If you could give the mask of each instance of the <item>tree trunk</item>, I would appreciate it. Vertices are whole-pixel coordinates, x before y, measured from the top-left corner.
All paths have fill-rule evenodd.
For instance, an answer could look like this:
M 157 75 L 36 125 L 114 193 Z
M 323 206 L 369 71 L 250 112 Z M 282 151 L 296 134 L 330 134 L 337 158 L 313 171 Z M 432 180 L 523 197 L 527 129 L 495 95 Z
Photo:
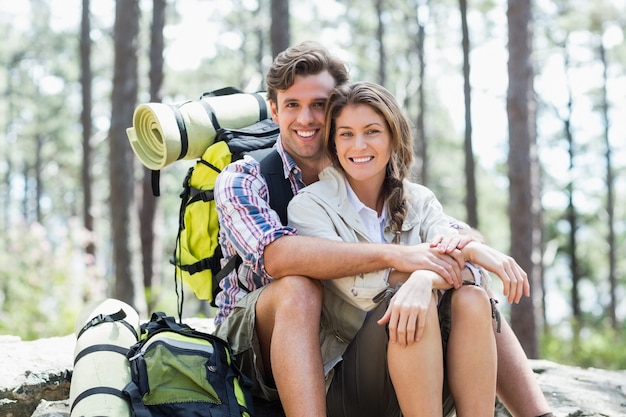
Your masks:
M 139 23 L 139 11 L 138 0 L 117 0 L 114 30 L 115 57 L 113 82 L 111 123 L 109 135 L 110 153 L 110 202 L 112 226 L 113 263 L 115 272 L 114 297 L 136 307 L 137 296 L 132 274 L 131 221 L 134 193 L 134 157 L 126 135 L 126 128 L 132 125 L 132 115 L 136 105 L 138 85 L 137 74 L 137 58 Z
M 569 74 L 570 64 L 568 42 L 567 37 L 564 46 L 564 63 L 567 92 L 568 92 L 567 111 L 567 115 L 563 121 L 564 127 L 564 132 L 568 145 L 569 168 L 570 178 L 566 186 L 568 197 L 568 204 L 566 217 L 569 225 L 569 235 L 568 239 L 569 245 L 570 267 L 570 271 L 572 279 L 571 298 L 572 315 L 576 323 L 576 337 L 582 323 L 582 318 L 580 306 L 579 284 L 580 280 L 579 264 L 577 255 L 578 251 L 577 235 L 578 229 L 578 217 L 574 203 L 574 183 L 573 179 L 574 163 L 576 153 L 572 127 L 573 99 L 570 84 Z
M 147 293 L 148 310 L 151 311 L 155 301 L 152 290 L 155 278 L 160 277 L 160 270 L 161 258 L 155 249 L 158 245 L 155 232 L 155 221 L 157 210 L 157 198 L 153 195 L 152 186 L 152 170 L 143 167 L 143 172 L 141 205 L 139 213 L 140 235 L 141 240 L 143 283 Z M 151 33 L 150 56 L 150 102 L 156 103 L 162 101 L 161 92 L 164 77 L 163 68 L 163 62 L 164 40 L 163 33 L 165 22 L 166 0 L 153 0 L 153 11 Z
M 416 36 L 412 36 L 410 55 L 417 57 L 417 62 L 415 66 L 417 69 L 417 113 L 415 121 L 415 133 L 414 148 L 415 162 L 412 180 L 416 181 L 427 186 L 427 169 L 426 148 L 425 125 L 424 119 L 425 107 L 425 91 L 424 87 L 425 67 L 424 51 L 425 25 L 422 21 L 419 11 L 420 7 L 427 7 L 420 5 L 420 0 L 416 0 L 412 7 L 416 14 L 410 16 L 415 21 L 416 29 Z M 410 97 L 410 93 L 406 96 Z
M 474 228 L 478 228 L 477 202 L 475 172 L 475 165 L 472 142 L 471 92 L 470 71 L 470 63 L 469 59 L 470 47 L 469 33 L 467 19 L 467 0 L 459 0 L 462 23 L 462 34 L 463 64 L 464 92 L 465 118 L 465 134 L 464 143 L 465 163 L 466 195 L 465 202 L 467 214 L 467 223 Z
M 45 140 L 42 133 L 37 133 L 35 137 L 36 145 L 35 154 L 34 169 L 35 189 L 35 193 L 33 197 L 35 210 L 35 220 L 40 224 L 42 223 L 41 204 L 43 193 L 42 168 L 43 164 L 42 157 L 42 151 L 44 140 Z
M 509 137 L 508 174 L 510 182 L 510 193 L 509 211 L 511 242 L 511 254 L 528 274 L 532 292 L 538 288 L 534 281 L 540 276 L 541 266 L 539 253 L 541 233 L 538 227 L 538 178 L 533 90 L 533 72 L 531 56 L 532 46 L 532 9 L 530 0 L 508 0 L 507 15 L 508 19 L 509 59 L 508 64 L 509 84 L 507 96 L 507 110 L 509 122 Z M 533 358 L 538 357 L 536 322 L 533 300 L 532 296 L 511 307 L 511 325 L 528 357 Z
M 378 79 L 378 83 L 384 86 L 387 80 L 386 71 L 386 63 L 387 59 L 384 40 L 385 26 L 382 16 L 384 12 L 384 0 L 376 0 L 375 4 L 376 8 L 377 16 L 377 40 L 379 47 L 379 58 Z
M 83 0 L 82 5 L 82 10 L 80 44 L 81 73 L 80 77 L 82 93 L 82 110 L 80 119 L 82 127 L 82 157 L 81 178 L 83 193 L 83 227 L 89 232 L 94 232 L 94 219 L 91 209 L 93 200 L 92 161 L 92 149 L 91 145 L 92 127 L 92 86 L 91 82 L 92 78 L 91 63 L 91 39 L 90 34 L 91 30 L 90 13 L 90 0 Z M 88 265 L 92 267 L 95 263 L 95 243 L 94 239 L 89 239 L 86 245 L 85 249 Z
M 290 29 L 289 6 L 289 0 L 271 0 L 271 22 L 270 33 L 272 56 L 274 58 L 281 52 L 289 47 L 290 41 Z
M 610 303 L 608 312 L 611 323 L 613 329 L 617 331 L 619 326 L 616 313 L 617 307 L 617 294 L 616 247 L 616 242 L 614 212 L 615 205 L 614 198 L 614 179 L 609 132 L 610 123 L 609 116 L 609 104 L 607 96 L 608 64 L 602 37 L 600 35 L 600 41 L 599 52 L 603 70 L 601 96 L 601 111 L 603 119 L 603 136 L 605 148 L 606 177 L 607 197 L 606 208 L 607 212 L 608 232 L 607 240 L 608 248 L 609 275 L 608 277 L 610 293 Z

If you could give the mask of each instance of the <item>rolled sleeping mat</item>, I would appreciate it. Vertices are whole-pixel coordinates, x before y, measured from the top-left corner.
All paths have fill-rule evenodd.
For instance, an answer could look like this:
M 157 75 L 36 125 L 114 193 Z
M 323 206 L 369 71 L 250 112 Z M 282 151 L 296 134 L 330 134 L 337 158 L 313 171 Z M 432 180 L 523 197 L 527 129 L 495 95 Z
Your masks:
M 141 104 L 135 109 L 133 117 L 133 127 L 127 129 L 127 134 L 132 150 L 146 168 L 153 170 L 159 170 L 178 160 L 200 158 L 206 149 L 213 143 L 217 130 L 221 128 L 240 129 L 272 116 L 264 92 L 252 93 L 238 93 L 215 95 L 208 93 L 197 100 L 174 105 L 158 103 L 149 103 Z
M 76 320 L 75 333 L 77 337 L 74 355 L 74 365 L 70 388 L 70 417 L 81 417 L 114 416 L 118 417 L 131 416 L 128 400 L 124 395 L 122 390 L 131 380 L 130 366 L 126 355 L 130 347 L 137 343 L 140 326 L 138 314 L 130 305 L 115 299 L 108 299 L 85 308 Z

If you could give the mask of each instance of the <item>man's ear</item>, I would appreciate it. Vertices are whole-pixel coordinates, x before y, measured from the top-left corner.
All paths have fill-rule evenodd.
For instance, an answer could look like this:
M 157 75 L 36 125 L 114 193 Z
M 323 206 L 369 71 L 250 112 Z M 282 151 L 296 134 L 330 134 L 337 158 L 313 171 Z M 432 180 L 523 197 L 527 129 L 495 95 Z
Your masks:
M 270 105 L 270 108 L 273 121 L 278 124 L 279 123 L 278 116 L 278 110 L 276 102 L 272 100 L 269 101 Z

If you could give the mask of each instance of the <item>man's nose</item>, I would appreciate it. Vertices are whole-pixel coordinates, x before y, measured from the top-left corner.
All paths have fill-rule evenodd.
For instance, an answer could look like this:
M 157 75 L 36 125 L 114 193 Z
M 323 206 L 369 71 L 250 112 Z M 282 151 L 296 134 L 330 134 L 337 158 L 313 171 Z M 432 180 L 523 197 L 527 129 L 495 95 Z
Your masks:
M 313 114 L 312 110 L 308 107 L 306 106 L 302 106 L 300 111 L 298 115 L 298 122 L 302 124 L 307 124 L 314 120 Z

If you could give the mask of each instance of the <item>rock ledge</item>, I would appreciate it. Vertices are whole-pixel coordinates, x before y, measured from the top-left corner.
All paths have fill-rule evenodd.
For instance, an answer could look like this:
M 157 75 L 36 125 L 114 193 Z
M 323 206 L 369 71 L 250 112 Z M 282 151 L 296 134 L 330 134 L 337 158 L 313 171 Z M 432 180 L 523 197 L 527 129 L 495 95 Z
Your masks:
M 75 341 L 74 335 L 59 337 L 29 341 L 23 341 L 17 336 L 0 336 L 0 403 L 0 416 L 9 417 L 69 417 L 69 389 L 72 375 L 73 355 Z M 531 364 L 536 374 L 541 387 L 557 417 L 613 417 L 626 416 L 626 371 L 609 371 L 600 369 L 571 367 L 544 360 L 532 360 Z M 213 328 L 210 320 L 192 319 L 187 322 L 198 330 L 209 331 Z M 495 415 L 499 417 L 511 416 L 502 406 L 498 405 Z

